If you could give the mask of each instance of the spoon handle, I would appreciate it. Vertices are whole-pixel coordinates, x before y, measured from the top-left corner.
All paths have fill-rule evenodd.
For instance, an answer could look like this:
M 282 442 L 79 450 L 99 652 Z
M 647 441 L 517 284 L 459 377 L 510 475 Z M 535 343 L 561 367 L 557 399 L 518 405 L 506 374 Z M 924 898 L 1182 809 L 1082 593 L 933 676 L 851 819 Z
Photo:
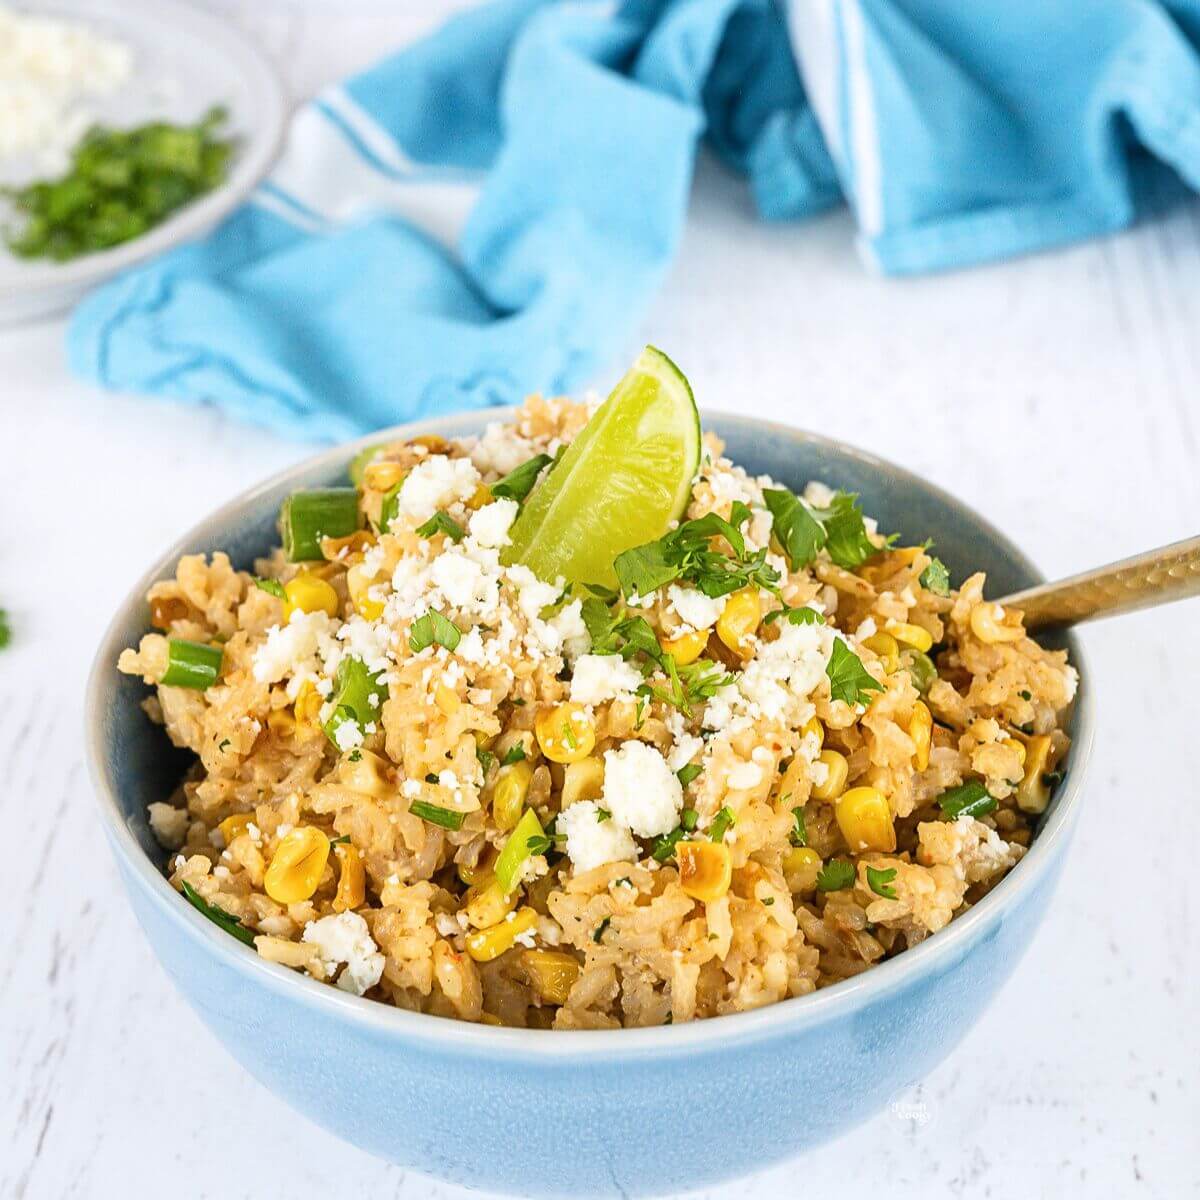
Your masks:
M 1194 537 L 1062 580 L 1015 593 L 1000 600 L 1000 604 L 1023 610 L 1026 629 L 1079 623 L 1099 617 L 1115 615 L 1200 595 L 1200 537 Z

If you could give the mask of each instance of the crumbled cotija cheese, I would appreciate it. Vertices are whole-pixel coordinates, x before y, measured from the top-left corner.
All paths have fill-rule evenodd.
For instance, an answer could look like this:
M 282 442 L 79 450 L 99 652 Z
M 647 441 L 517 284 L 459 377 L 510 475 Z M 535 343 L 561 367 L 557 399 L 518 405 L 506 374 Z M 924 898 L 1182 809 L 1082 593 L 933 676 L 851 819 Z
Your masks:
M 409 518 L 414 526 L 423 524 L 438 511 L 471 497 L 478 487 L 481 479 L 479 472 L 469 458 L 453 459 L 437 454 L 416 465 L 405 478 L 398 496 L 398 512 Z
M 605 776 L 603 792 L 603 807 L 612 813 L 613 819 L 640 836 L 649 837 L 667 833 L 676 826 L 682 806 L 682 785 L 658 750 L 640 741 L 628 741 L 618 749 L 605 751 Z
M 684 624 L 694 630 L 701 630 L 709 628 L 717 622 L 725 608 L 727 597 L 709 597 L 697 589 L 685 588 L 672 584 L 668 590 L 670 605 L 678 615 Z
M 317 946 L 327 978 L 333 974 L 339 964 L 345 963 L 346 967 L 337 981 L 338 988 L 362 995 L 380 981 L 386 961 L 371 936 L 364 917 L 355 912 L 345 912 L 308 922 L 302 935 L 302 940 Z
M 577 870 L 586 871 L 610 862 L 637 860 L 638 848 L 627 827 L 612 817 L 602 821 L 599 805 L 592 801 L 578 801 L 561 811 L 556 821 L 556 831 L 566 836 L 566 853 Z
M 642 683 L 642 675 L 638 669 L 616 654 L 600 655 L 584 654 L 576 660 L 571 685 L 570 697 L 573 702 L 593 705 L 618 698 L 630 697 Z
M 128 45 L 95 33 L 88 25 L 17 12 L 0 6 L 0 158 L 33 153 L 39 173 L 58 175 L 67 169 L 70 150 L 95 119 L 84 105 L 89 98 L 106 96 L 119 88 L 131 76 L 133 56 Z

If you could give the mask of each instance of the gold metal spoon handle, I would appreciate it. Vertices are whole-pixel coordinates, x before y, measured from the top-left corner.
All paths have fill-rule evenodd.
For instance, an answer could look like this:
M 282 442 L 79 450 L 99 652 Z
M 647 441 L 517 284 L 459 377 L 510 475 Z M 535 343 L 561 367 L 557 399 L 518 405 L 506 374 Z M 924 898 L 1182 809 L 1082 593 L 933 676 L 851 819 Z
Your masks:
M 1074 624 L 1104 616 L 1116 615 L 1200 595 L 1200 537 L 1195 537 L 1059 581 L 1039 586 L 1002 598 L 1000 604 L 1023 610 L 1025 628 L 1032 629 L 1052 625 Z

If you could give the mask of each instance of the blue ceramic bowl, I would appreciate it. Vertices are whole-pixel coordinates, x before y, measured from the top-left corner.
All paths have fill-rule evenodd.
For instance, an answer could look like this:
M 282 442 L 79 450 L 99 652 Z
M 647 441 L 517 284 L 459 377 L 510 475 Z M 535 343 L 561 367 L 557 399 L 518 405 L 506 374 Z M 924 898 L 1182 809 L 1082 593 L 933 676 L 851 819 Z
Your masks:
M 272 544 L 279 503 L 294 489 L 338 482 L 355 452 L 384 434 L 316 456 L 234 500 L 171 547 L 134 587 L 105 636 L 89 683 L 86 722 L 90 768 L 107 835 L 135 912 L 162 963 L 187 1001 L 235 1057 L 261 1082 L 308 1117 L 370 1153 L 453 1182 L 530 1196 L 643 1194 L 690 1188 L 753 1171 L 847 1131 L 937 1064 L 970 1029 L 1024 952 L 1049 904 L 1074 824 L 1092 736 L 1090 681 L 1077 642 L 1064 639 L 1084 678 L 1073 720 L 1071 765 L 1029 854 L 986 898 L 938 935 L 855 979 L 757 1011 L 672 1027 L 600 1032 L 525 1031 L 486 1027 L 415 1014 L 358 998 L 263 960 L 184 904 L 160 873 L 164 857 L 147 827 L 146 804 L 167 797 L 187 762 L 138 708 L 146 689 L 114 668 L 120 648 L 135 644 L 147 627 L 146 588 L 171 573 L 180 554 L 224 549 L 243 568 Z M 786 427 L 712 413 L 705 424 L 725 438 L 733 460 L 799 488 L 812 477 L 861 493 L 866 510 L 910 542 L 932 535 L 956 579 L 977 568 L 987 569 L 991 594 L 1001 595 L 1041 580 L 1018 549 L 977 514 L 921 479 L 867 454 Z M 496 412 L 433 420 L 391 432 L 398 436 L 477 433 Z

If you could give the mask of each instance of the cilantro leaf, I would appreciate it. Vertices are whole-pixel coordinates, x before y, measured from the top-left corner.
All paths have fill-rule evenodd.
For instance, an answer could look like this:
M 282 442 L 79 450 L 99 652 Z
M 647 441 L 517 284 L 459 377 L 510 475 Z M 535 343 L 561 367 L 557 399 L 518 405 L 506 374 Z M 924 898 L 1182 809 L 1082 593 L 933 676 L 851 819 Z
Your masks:
M 444 512 L 438 510 L 430 519 L 420 526 L 415 531 L 419 537 L 428 540 L 438 533 L 442 533 L 455 543 L 460 542 L 464 536 L 464 531 L 462 527 Z
M 933 557 L 929 565 L 921 572 L 919 578 L 920 585 L 927 590 L 939 596 L 949 596 L 951 588 L 950 575 L 948 569 L 940 559 Z
M 410 630 L 409 643 L 414 653 L 418 653 L 431 645 L 436 644 L 453 651 L 460 642 L 461 632 L 456 625 L 436 609 L 430 609 L 413 623 Z
M 507 751 L 502 760 L 501 766 L 509 766 L 526 759 L 526 753 L 522 742 L 517 742 Z
M 832 654 L 825 670 L 830 682 L 832 699 L 844 701 L 852 706 L 870 701 L 869 693 L 873 691 L 882 692 L 884 687 L 868 673 L 858 656 L 839 638 L 834 641 Z
M 826 624 L 823 614 L 806 605 L 794 608 L 785 605 L 783 608 L 769 612 L 763 619 L 765 625 L 777 620 L 785 619 L 790 623 L 796 625 L 822 625 Z
M 866 872 L 867 880 L 871 891 L 884 898 L 896 900 L 897 896 L 896 888 L 890 886 L 890 881 L 897 876 L 897 868 L 878 869 L 867 865 Z
M 794 828 L 790 835 L 790 841 L 793 846 L 800 847 L 807 846 L 806 814 L 803 806 L 799 806 L 792 809 L 794 821 Z
M 253 581 L 257 588 L 282 600 L 286 600 L 286 593 L 283 586 L 279 581 L 272 579 L 255 577 Z
M 208 903 L 188 882 L 182 882 L 182 891 L 185 899 L 203 915 L 211 921 L 246 945 L 253 945 L 255 933 L 243 925 L 239 919 L 218 906 Z
M 838 491 L 833 497 L 828 508 L 815 510 L 817 517 L 824 527 L 826 535 L 825 549 L 834 563 L 846 570 L 854 570 L 878 551 L 867 535 L 862 513 L 859 507 L 857 494 Z
M 855 878 L 855 868 L 850 862 L 843 859 L 831 859 L 819 872 L 817 878 L 817 888 L 822 891 L 838 891 L 853 885 Z
M 597 927 L 593 934 L 593 941 L 598 944 L 602 943 L 603 936 L 611 923 L 612 917 L 607 915 Z
M 690 763 L 679 769 L 676 774 L 682 786 L 686 787 L 703 772 L 703 767 L 698 763 Z
M 722 842 L 726 833 L 736 822 L 736 818 L 733 812 L 728 806 L 724 806 L 715 815 L 710 825 L 709 830 L 710 839 L 714 842 Z
M 613 567 L 625 597 L 650 595 L 659 588 L 680 577 L 681 569 L 679 562 L 671 561 L 669 536 L 663 539 L 632 548 L 621 553 L 614 561 Z
M 677 843 L 685 838 L 686 832 L 681 824 L 669 832 L 658 837 L 652 845 L 651 853 L 654 860 L 660 863 L 666 863 L 674 856 Z
M 552 460 L 550 456 L 545 454 L 538 454 L 519 466 L 496 482 L 490 485 L 490 491 L 494 497 L 512 499 L 523 502 L 531 491 L 541 472 Z
M 722 688 L 734 682 L 736 677 L 728 672 L 718 663 L 702 658 L 681 667 L 677 665 L 673 655 L 661 655 L 661 666 L 667 677 L 666 688 L 647 684 L 643 685 L 643 693 L 682 712 L 686 716 L 691 716 L 695 706 L 701 702 L 711 698 Z
M 490 751 L 481 747 L 477 747 L 476 752 L 476 756 L 485 776 L 485 778 L 491 768 L 496 762 L 496 755 Z
M 978 780 L 971 780 L 957 787 L 946 790 L 938 798 L 937 803 L 943 814 L 952 820 L 962 816 L 978 817 L 994 810 L 997 805 L 996 799 L 990 795 L 983 783 Z
M 826 533 L 824 527 L 804 502 L 787 488 L 763 490 L 764 501 L 773 518 L 773 532 L 783 551 L 791 570 L 796 571 L 812 562 L 826 542 Z

